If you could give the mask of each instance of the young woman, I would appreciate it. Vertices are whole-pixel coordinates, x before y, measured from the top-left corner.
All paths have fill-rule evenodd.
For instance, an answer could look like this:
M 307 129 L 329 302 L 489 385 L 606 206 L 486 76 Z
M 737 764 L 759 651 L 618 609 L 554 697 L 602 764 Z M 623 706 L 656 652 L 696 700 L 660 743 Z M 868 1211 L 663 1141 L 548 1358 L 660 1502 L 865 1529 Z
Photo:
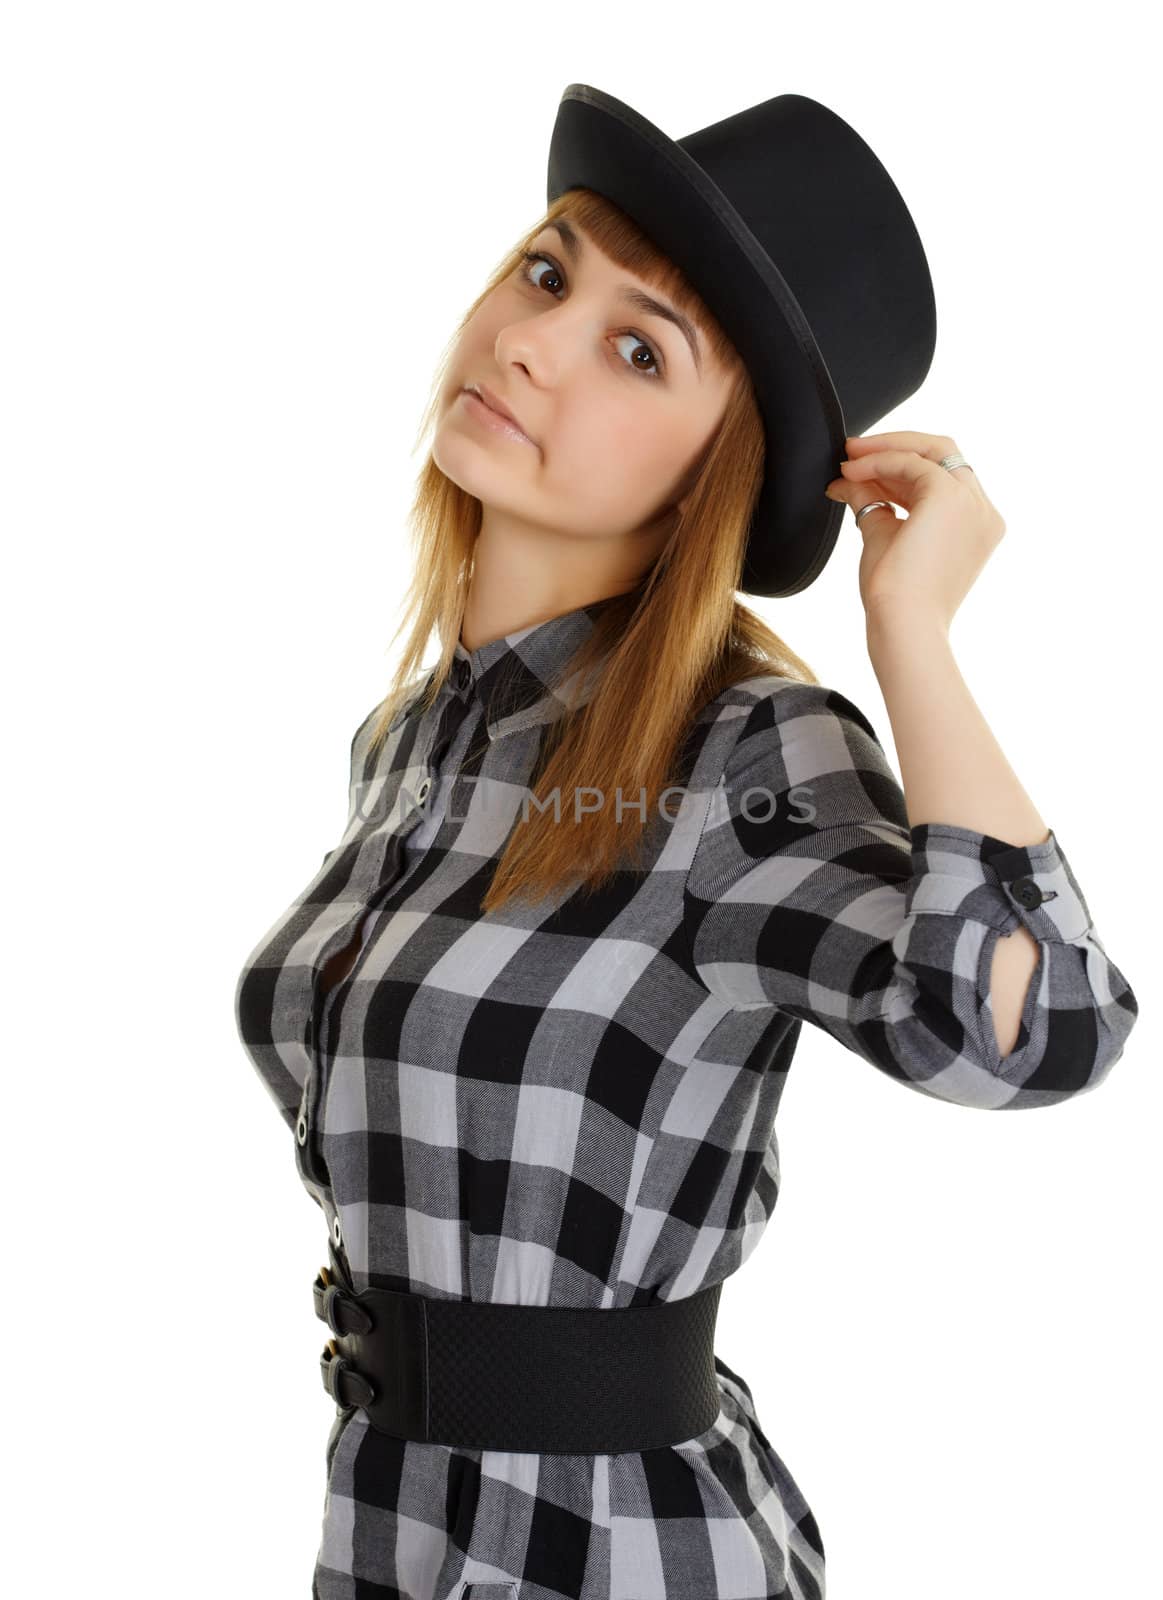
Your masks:
M 1120 1055 L 1138 1010 L 1129 982 L 1107 957 L 1064 852 L 996 745 L 952 659 L 948 625 L 1004 530 L 1001 518 L 950 438 L 911 431 L 844 439 L 836 412 L 877 417 L 917 386 L 929 363 L 933 327 L 924 259 L 899 196 L 863 141 L 818 103 L 786 95 L 674 145 L 620 102 L 576 84 L 564 96 L 550 162 L 550 209 L 491 278 L 446 355 L 426 418 L 435 433 L 415 499 L 417 556 L 398 677 L 352 739 L 348 826 L 316 876 L 247 958 L 235 996 L 239 1035 L 292 1131 L 300 1177 L 328 1221 L 329 1263 L 316 1280 L 316 1307 L 333 1332 L 320 1363 L 336 1407 L 314 1596 L 443 1600 L 821 1600 L 824 1543 L 800 1488 L 762 1430 L 747 1383 L 712 1353 L 717 1289 L 754 1249 L 779 1193 L 775 1113 L 804 1020 L 909 1089 L 979 1109 L 1048 1106 L 1097 1086 Z M 860 513 L 866 635 L 905 773 L 902 789 L 868 720 L 738 601 L 737 589 L 792 594 L 822 569 L 845 505 Z M 854 177 L 881 232 L 829 233 L 802 200 Z M 441 657 L 426 674 L 419 664 L 435 629 Z

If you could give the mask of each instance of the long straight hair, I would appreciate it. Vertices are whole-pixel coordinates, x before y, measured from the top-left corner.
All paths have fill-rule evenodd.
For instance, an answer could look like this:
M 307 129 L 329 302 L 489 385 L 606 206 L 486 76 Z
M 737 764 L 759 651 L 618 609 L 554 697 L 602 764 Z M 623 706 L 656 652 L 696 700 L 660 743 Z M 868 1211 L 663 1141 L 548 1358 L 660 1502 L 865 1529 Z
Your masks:
M 603 608 L 591 633 L 558 677 L 588 684 L 596 668 L 596 689 L 580 707 L 563 694 L 566 711 L 545 727 L 536 781 L 500 857 L 480 908 L 485 914 L 516 896 L 535 902 L 564 888 L 591 893 L 636 859 L 663 790 L 676 781 L 675 764 L 691 723 L 701 707 L 733 683 L 758 674 L 775 674 L 810 684 L 819 681 L 810 667 L 738 599 L 749 521 L 763 481 L 764 433 L 749 375 L 728 337 L 685 277 L 621 209 L 591 190 L 566 191 L 500 263 L 453 333 L 437 370 L 414 450 L 434 427 L 456 342 L 485 298 L 517 271 L 541 228 L 565 216 L 605 255 L 667 296 L 699 326 L 715 359 L 735 380 L 720 426 L 684 481 L 690 493 L 669 540 L 641 582 Z M 382 742 L 397 711 L 411 696 L 434 628 L 442 646 L 423 705 L 431 706 L 451 669 L 464 614 L 482 503 L 446 476 L 429 453 L 420 473 L 408 522 L 415 567 L 393 642 L 406 632 L 404 647 L 370 738 L 373 750 Z M 602 806 L 578 815 L 573 796 L 597 790 Z

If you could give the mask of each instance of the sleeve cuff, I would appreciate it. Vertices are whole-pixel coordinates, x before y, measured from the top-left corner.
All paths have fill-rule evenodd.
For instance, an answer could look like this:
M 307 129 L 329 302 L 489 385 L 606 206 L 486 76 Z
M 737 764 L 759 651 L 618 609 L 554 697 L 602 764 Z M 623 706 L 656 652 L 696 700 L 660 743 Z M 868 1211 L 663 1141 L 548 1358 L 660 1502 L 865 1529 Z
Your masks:
M 1089 909 L 1064 853 L 1051 829 L 1045 842 L 1017 847 L 992 836 L 953 824 L 925 823 L 911 827 L 912 876 L 906 895 L 906 911 L 958 916 L 981 922 L 1009 935 L 1020 923 L 1038 940 L 1072 944 L 1089 934 L 1092 924 Z

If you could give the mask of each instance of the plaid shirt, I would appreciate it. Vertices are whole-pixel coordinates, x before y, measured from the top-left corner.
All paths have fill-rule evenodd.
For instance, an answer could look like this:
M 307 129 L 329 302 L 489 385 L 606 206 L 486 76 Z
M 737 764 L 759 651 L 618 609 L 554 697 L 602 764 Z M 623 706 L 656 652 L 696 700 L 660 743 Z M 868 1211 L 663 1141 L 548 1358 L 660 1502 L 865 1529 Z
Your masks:
M 1057 838 L 1020 849 L 958 825 L 908 824 L 903 792 L 866 717 L 836 690 L 762 674 L 723 692 L 695 718 L 682 751 L 683 793 L 650 817 L 643 860 L 601 892 L 479 915 L 478 902 L 530 787 L 545 728 L 564 708 L 549 687 L 606 602 L 600 601 L 456 655 L 454 678 L 425 713 L 415 692 L 373 758 L 370 713 L 352 739 L 348 826 L 314 878 L 248 956 L 234 995 L 239 1037 L 295 1138 L 295 1162 L 354 1284 L 449 1298 L 612 1309 L 692 1294 L 734 1272 L 756 1247 L 779 1193 L 776 1110 L 804 1019 L 907 1088 L 973 1108 L 1020 1109 L 1053 1104 L 1099 1085 L 1119 1056 L 1139 1010 L 1127 980 L 1108 958 Z M 762 1430 L 747 1383 L 716 1357 L 721 1410 L 705 1434 L 642 1454 L 540 1455 L 396 1440 L 377 1433 L 359 1408 L 338 1409 L 327 1443 L 327 1484 L 314 1599 L 512 1600 L 820 1600 L 824 1593 L 823 1540 L 802 1491 Z M 994 1031 L 988 985 L 996 939 L 1023 924 L 1041 949 L 1014 1050 L 1002 1058 Z M 350 946 L 355 965 L 323 993 L 321 968 Z

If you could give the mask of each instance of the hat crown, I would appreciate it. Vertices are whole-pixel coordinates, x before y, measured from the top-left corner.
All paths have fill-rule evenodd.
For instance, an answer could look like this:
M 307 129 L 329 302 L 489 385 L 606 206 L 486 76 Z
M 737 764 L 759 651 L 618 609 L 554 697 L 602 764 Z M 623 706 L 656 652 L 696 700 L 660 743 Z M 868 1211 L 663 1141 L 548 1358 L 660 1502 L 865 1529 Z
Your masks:
M 799 304 L 828 369 L 846 419 L 845 435 L 859 434 L 918 389 L 929 369 L 935 347 L 935 307 L 931 282 L 919 234 L 895 182 L 866 142 L 838 114 L 811 98 L 787 92 L 736 113 L 676 141 L 719 188 L 769 256 Z
M 788 596 L 818 577 L 836 541 L 845 507 L 824 497 L 825 484 L 838 475 L 847 435 L 862 433 L 921 386 L 935 350 L 936 318 L 932 281 L 918 232 L 896 185 L 867 143 L 836 112 L 808 97 L 788 92 L 744 109 L 679 139 L 672 139 L 625 103 L 588 84 L 570 84 L 562 94 L 546 166 L 548 203 L 572 187 L 590 188 L 621 208 L 684 274 L 732 340 L 752 379 L 766 437 L 765 475 L 749 533 L 742 587 L 752 593 Z

